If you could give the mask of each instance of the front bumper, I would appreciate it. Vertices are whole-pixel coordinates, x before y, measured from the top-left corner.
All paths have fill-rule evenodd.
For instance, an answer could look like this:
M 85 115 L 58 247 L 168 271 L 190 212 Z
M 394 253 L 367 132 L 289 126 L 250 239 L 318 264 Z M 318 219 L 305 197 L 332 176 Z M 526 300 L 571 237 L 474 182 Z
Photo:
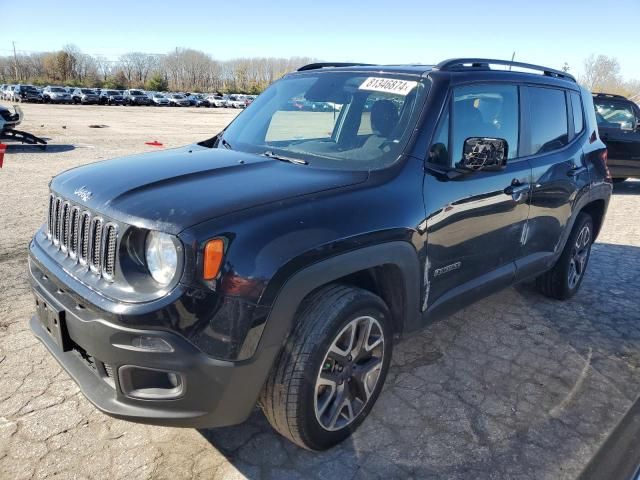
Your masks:
M 203 428 L 225 426 L 243 422 L 252 412 L 274 355 L 271 350 L 258 351 L 250 361 L 236 362 L 215 359 L 205 354 L 182 336 L 169 331 L 129 328 L 106 320 L 110 315 L 87 303 L 31 256 L 29 260 L 30 280 L 36 299 L 45 301 L 48 306 L 64 312 L 61 323 L 66 339 L 66 352 L 43 325 L 37 315 L 31 318 L 30 327 L 35 335 L 76 382 L 85 396 L 99 409 L 108 415 L 136 422 L 170 426 Z M 155 372 L 170 373 L 180 379 L 177 394 L 170 398 L 161 390 L 146 388 L 152 395 L 142 398 L 137 394 L 142 390 L 131 386 L 139 382 L 140 372 Z M 150 351 L 134 346 L 134 337 L 162 339 L 173 351 Z

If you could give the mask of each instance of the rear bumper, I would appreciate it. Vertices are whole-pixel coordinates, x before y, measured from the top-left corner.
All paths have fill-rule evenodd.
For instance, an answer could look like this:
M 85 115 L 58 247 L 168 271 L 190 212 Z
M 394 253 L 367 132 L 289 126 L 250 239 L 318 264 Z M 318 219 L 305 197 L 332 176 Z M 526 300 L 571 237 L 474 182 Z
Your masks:
M 205 354 L 182 336 L 169 331 L 129 328 L 107 321 L 108 315 L 100 316 L 100 309 L 79 307 L 78 301 L 66 291 L 67 287 L 30 257 L 30 280 L 34 294 L 49 305 L 64 312 L 65 335 L 71 348 L 65 351 L 43 325 L 36 315 L 30 319 L 30 329 L 75 381 L 89 401 L 106 414 L 114 417 L 142 423 L 170 426 L 202 428 L 226 426 L 241 423 L 251 414 L 274 356 L 270 350 L 258 352 L 249 361 L 235 362 L 215 359 Z M 166 395 L 167 390 L 154 390 L 153 385 L 146 384 L 145 392 L 152 392 L 150 396 L 140 397 L 141 388 L 131 386 L 139 383 L 141 371 L 173 375 L 180 380 L 176 395 Z M 150 351 L 135 347 L 134 337 L 159 339 L 171 347 L 171 351 Z

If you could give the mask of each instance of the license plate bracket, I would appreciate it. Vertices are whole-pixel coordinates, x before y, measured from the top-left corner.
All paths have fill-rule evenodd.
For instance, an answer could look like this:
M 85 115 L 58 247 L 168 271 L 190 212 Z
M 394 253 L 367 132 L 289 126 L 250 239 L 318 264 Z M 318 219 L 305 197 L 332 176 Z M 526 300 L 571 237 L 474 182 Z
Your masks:
M 38 318 L 45 329 L 51 336 L 59 347 L 64 351 L 71 351 L 71 342 L 66 327 L 65 310 L 55 306 L 48 302 L 39 294 L 35 293 L 36 306 Z

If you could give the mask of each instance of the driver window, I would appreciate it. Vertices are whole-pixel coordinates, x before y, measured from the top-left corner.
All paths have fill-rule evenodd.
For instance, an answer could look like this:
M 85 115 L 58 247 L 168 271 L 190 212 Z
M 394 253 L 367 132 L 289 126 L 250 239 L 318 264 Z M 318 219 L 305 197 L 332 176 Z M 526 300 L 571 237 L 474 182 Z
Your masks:
M 516 158 L 518 153 L 519 112 L 518 87 L 514 85 L 473 85 L 456 88 L 454 92 L 453 101 L 452 145 L 450 147 L 453 162 L 456 163 L 462 159 L 463 147 L 466 139 L 472 137 L 481 137 L 500 138 L 506 140 L 508 144 L 508 159 Z

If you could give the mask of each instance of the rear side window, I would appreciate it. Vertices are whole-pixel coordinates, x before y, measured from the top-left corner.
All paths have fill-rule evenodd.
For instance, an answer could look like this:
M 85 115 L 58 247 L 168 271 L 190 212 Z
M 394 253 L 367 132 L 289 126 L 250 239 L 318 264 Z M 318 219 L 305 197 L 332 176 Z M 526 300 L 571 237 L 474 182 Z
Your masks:
M 531 146 L 531 155 L 540 154 L 550 152 L 559 149 L 568 144 L 568 124 L 566 98 L 563 90 L 549 88 L 529 87 L 530 111 Z
M 581 97 L 578 93 L 574 92 L 570 93 L 571 98 L 571 102 L 573 114 L 574 133 L 577 135 L 582 132 L 584 128 L 584 124 L 583 109 Z
M 500 84 L 498 85 L 474 85 L 457 88 L 454 92 L 453 105 L 452 141 L 450 147 L 453 162 L 456 163 L 462 159 L 463 146 L 466 139 L 472 137 L 485 137 L 500 138 L 506 140 L 508 144 L 508 158 L 514 158 L 518 156 L 519 110 L 518 86 Z

